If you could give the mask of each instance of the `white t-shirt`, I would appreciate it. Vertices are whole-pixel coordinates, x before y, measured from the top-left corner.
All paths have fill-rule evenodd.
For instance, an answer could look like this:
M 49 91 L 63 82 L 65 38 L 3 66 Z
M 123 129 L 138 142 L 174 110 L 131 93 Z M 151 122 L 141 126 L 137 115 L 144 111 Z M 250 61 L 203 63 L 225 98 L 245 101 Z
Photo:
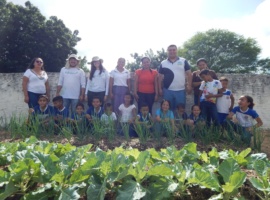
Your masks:
M 113 112 L 112 111 L 111 115 L 108 116 L 106 113 L 103 113 L 101 117 L 101 121 L 103 121 L 107 124 L 109 124 L 109 122 L 112 122 L 117 120 L 116 114 Z
M 119 69 L 115 69 L 111 71 L 110 74 L 110 78 L 111 76 L 114 80 L 114 84 L 112 85 L 117 86 L 127 86 L 125 87 L 129 86 L 127 84 L 127 80 L 130 79 L 130 72 L 126 69 L 125 69 L 121 72 L 117 70 Z
M 202 94 L 202 96 L 200 98 L 201 103 L 203 101 L 208 101 L 214 103 L 216 103 L 216 98 L 214 98 L 216 97 L 207 99 L 204 97 L 210 93 L 215 95 L 218 94 L 218 90 L 222 88 L 221 82 L 218 80 L 214 80 L 210 82 L 208 82 L 202 81 L 201 85 L 199 89 L 199 90 L 203 91 Z
M 80 94 L 80 90 L 81 88 L 85 88 L 85 84 L 86 80 L 85 74 L 83 70 L 78 68 L 67 68 L 63 67 L 60 72 L 59 80 L 58 85 L 63 87 L 62 88 L 61 91 L 61 96 L 62 94 L 63 98 L 72 99 L 79 99 Z
M 107 71 L 105 69 L 100 75 L 100 70 L 96 70 L 91 81 L 88 77 L 87 79 L 87 83 L 85 93 L 86 95 L 88 91 L 95 92 L 104 92 L 105 90 L 105 95 L 108 95 L 109 83 L 109 75 Z
M 132 110 L 137 107 L 133 104 L 128 107 L 125 107 L 124 103 L 123 105 L 122 103 L 119 107 L 119 111 L 121 112 L 121 118 L 120 122 L 127 122 L 132 119 L 133 116 L 131 115 L 133 115 Z
M 31 69 L 27 69 L 23 76 L 27 77 L 29 80 L 27 87 L 27 90 L 30 92 L 41 94 L 45 94 L 46 93 L 46 89 L 45 84 L 47 82 L 48 78 L 47 73 L 44 71 L 43 70 L 41 76 L 40 76 L 35 73 Z
M 229 113 L 229 109 L 231 105 L 231 98 L 232 92 L 229 90 L 227 88 L 225 92 L 223 92 L 223 96 L 222 97 L 218 97 L 217 100 L 216 104 L 218 113 L 223 113 L 227 114 Z

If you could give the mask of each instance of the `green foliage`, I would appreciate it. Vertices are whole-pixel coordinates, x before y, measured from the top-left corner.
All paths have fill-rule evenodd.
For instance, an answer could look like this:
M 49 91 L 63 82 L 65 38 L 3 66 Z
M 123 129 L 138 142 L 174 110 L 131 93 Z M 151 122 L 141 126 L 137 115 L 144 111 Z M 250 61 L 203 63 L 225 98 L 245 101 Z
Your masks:
M 205 32 L 199 32 L 193 36 L 187 41 L 184 43 L 183 47 L 179 49 L 179 54 L 188 60 L 189 60 L 192 65 L 196 65 L 196 60 L 202 57 L 208 61 L 208 66 L 209 68 L 221 73 L 244 73 L 253 72 L 257 70 L 258 64 L 258 55 L 260 54 L 261 50 L 257 43 L 255 39 L 249 38 L 244 38 L 243 36 L 227 30 L 217 29 L 211 29 Z
M 28 1 L 25 3 L 25 7 L 11 3 L 2 0 L 1 3 L 4 6 L 0 6 L 0 17 L 1 21 L 0 32 L 0 72 L 23 72 L 34 57 L 41 57 L 44 61 L 46 71 L 58 72 L 65 64 L 68 54 L 77 52 L 74 48 L 81 39 L 78 36 L 79 32 L 76 30 L 73 32 L 65 26 L 62 20 L 58 19 L 56 16 L 52 16 L 47 20 L 41 13 L 38 8 L 33 5 Z
M 103 199 L 111 197 L 115 199 L 181 199 L 185 196 L 191 195 L 191 188 L 198 187 L 197 192 L 207 189 L 212 199 L 233 199 L 241 196 L 241 190 L 247 180 L 251 182 L 261 199 L 268 199 L 270 190 L 269 173 L 270 164 L 265 154 L 259 154 L 249 155 L 250 148 L 239 153 L 229 150 L 218 152 L 214 149 L 208 153 L 197 151 L 195 143 L 189 143 L 179 150 L 173 146 L 159 151 L 152 149 L 140 152 L 136 149 L 125 149 L 121 147 L 105 152 L 98 149 L 91 151 L 92 145 L 77 147 L 55 143 L 40 141 L 33 137 L 29 137 L 25 141 L 9 143 L 0 143 L 0 199 L 10 198 L 17 199 L 67 199 L 74 200 L 86 197 L 90 199 Z M 247 165 L 249 170 L 255 170 L 259 178 L 247 177 L 245 170 Z M 242 159 L 246 159 L 246 162 L 238 162 Z
M 152 49 L 147 50 L 144 54 L 140 55 L 137 53 L 131 54 L 131 58 L 132 56 L 134 60 L 133 62 L 128 62 L 126 66 L 126 68 L 133 72 L 140 68 L 141 66 L 141 58 L 145 57 L 145 56 L 150 58 L 151 60 L 152 67 L 153 69 L 157 69 L 160 65 L 160 64 L 163 60 L 167 59 L 167 55 L 166 51 L 162 48 L 161 50 L 156 52 L 156 54 L 154 53 Z

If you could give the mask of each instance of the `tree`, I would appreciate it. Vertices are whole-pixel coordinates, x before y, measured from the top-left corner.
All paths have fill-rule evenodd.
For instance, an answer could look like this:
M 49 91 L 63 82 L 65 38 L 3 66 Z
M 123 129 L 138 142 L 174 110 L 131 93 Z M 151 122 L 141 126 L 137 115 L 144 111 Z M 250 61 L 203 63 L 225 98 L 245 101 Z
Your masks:
M 85 72 L 90 72 L 89 67 L 87 65 L 87 59 L 85 55 L 83 58 L 79 57 L 80 61 L 80 68 Z
M 189 60 L 192 65 L 196 65 L 196 60 L 201 57 L 205 58 L 208 62 L 209 67 L 217 72 L 224 73 L 243 73 L 254 72 L 257 70 L 258 58 L 259 53 L 260 54 L 261 50 L 257 43 L 255 39 L 249 38 L 244 38 L 243 36 L 227 30 L 219 30 L 211 29 L 205 32 L 199 32 L 185 42 L 182 48 L 179 48 L 179 54 L 188 60 Z
M 79 32 L 76 30 L 73 32 L 64 25 L 63 21 L 54 16 L 51 17 L 47 20 L 40 12 L 38 8 L 34 6 L 28 1 L 25 3 L 25 7 L 8 3 L 4 0 L 0 0 L 0 11 L 0 18 L 1 22 L 0 31 L 0 72 L 23 72 L 34 57 L 41 57 L 44 61 L 46 71 L 58 72 L 65 64 L 68 54 L 73 53 L 77 53 L 76 49 L 74 48 L 80 40 L 78 36 Z
M 133 72 L 137 69 L 139 69 L 141 65 L 141 58 L 146 56 L 150 58 L 151 60 L 152 67 L 153 69 L 157 69 L 162 61 L 167 58 L 167 54 L 165 50 L 162 47 L 162 50 L 156 52 L 156 54 L 154 53 L 152 49 L 147 50 L 145 54 L 140 55 L 137 53 L 131 54 L 131 55 L 134 59 L 134 61 L 132 62 L 128 62 L 128 65 L 127 63 L 126 68 Z

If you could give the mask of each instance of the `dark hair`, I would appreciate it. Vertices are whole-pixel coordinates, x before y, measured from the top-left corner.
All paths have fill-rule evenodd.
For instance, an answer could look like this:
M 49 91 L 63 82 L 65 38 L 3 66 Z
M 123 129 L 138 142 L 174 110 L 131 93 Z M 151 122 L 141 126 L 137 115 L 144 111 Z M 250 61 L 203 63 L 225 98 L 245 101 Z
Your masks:
M 112 105 L 111 103 L 106 103 L 104 106 L 105 111 L 108 107 L 109 108 L 113 106 Z
M 141 108 L 144 107 L 148 107 L 149 110 L 148 104 L 144 102 L 142 102 L 140 106 Z
M 177 46 L 174 44 L 172 44 L 168 46 L 167 50 L 172 47 L 175 47 L 177 50 Z
M 199 107 L 200 110 L 200 106 L 196 104 L 194 105 L 192 105 L 191 110 L 192 112 L 195 106 L 196 108 L 196 106 Z
M 96 67 L 94 66 L 94 62 L 91 62 L 91 66 L 89 79 L 92 80 L 93 77 L 96 70 Z M 104 68 L 102 64 L 101 60 L 99 60 L 100 64 L 99 70 L 100 70 L 99 74 L 102 74 L 100 73 L 104 72 Z
M 54 97 L 52 101 L 54 102 L 58 101 L 62 101 L 63 103 L 63 97 L 61 96 L 57 96 L 55 97 Z
M 161 102 L 160 107 L 162 107 L 162 105 L 166 102 L 168 102 L 169 106 L 169 110 L 171 108 L 171 104 L 169 100 L 163 99 Z
M 76 106 L 76 109 L 78 107 L 82 107 L 84 110 L 84 104 L 80 102 L 78 102 Z
M 207 69 L 203 69 L 199 74 L 199 76 L 204 75 L 208 75 L 209 74 L 209 70 Z
M 143 62 L 143 60 L 148 59 L 151 63 L 151 61 L 150 57 L 145 56 L 141 58 L 141 62 Z
M 34 67 L 34 63 L 35 63 L 37 59 L 41 59 L 42 60 L 40 57 L 36 57 L 33 59 L 32 60 L 29 65 L 28 68 L 29 69 L 33 69 Z M 43 64 L 41 68 L 41 70 L 45 70 L 44 67 L 44 61 Z
M 207 64 L 207 60 L 204 58 L 199 58 L 196 62 L 197 66 L 200 62 L 203 62 Z
M 181 103 L 179 103 L 176 107 L 177 109 L 182 108 L 186 109 L 185 108 L 185 104 Z
M 222 77 L 218 80 L 223 81 L 229 82 L 227 81 L 229 81 L 226 77 Z
M 130 104 L 130 105 L 134 104 L 134 99 L 133 95 L 129 92 L 127 92 L 126 91 L 125 96 L 130 96 L 131 97 Z
M 92 99 L 92 103 L 94 99 L 98 99 L 101 103 L 101 99 L 97 96 L 94 96 Z
M 45 98 L 48 102 L 49 99 L 47 95 L 40 95 L 38 98 L 39 101 L 41 98 Z
M 244 96 L 247 100 L 248 104 L 249 103 L 248 107 L 251 109 L 253 109 L 253 108 L 255 105 L 252 97 L 247 95 L 244 95 Z

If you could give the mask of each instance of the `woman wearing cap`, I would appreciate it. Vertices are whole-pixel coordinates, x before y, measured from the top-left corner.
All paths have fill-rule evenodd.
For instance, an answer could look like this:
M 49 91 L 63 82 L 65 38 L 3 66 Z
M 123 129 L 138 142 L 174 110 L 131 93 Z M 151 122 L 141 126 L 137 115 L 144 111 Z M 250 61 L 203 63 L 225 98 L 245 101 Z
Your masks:
M 50 95 L 50 91 L 47 73 L 45 71 L 43 65 L 44 64 L 42 59 L 40 58 L 34 58 L 31 62 L 28 68 L 24 74 L 23 77 L 22 85 L 24 96 L 24 102 L 28 104 L 29 108 L 32 108 L 38 105 L 38 100 L 39 96 L 45 94 L 49 97 Z
M 110 89 L 109 87 L 110 95 L 111 99 L 113 99 L 113 103 L 114 113 L 115 111 L 118 115 L 119 113 L 119 109 L 118 109 L 121 104 L 124 103 L 124 97 L 126 93 L 130 91 L 130 72 L 126 69 L 124 68 L 125 64 L 125 59 L 123 58 L 119 58 L 117 64 L 116 69 L 112 70 L 110 74 Z
M 197 105 L 198 105 L 199 101 L 199 92 L 200 92 L 199 88 L 201 84 L 202 81 L 199 75 L 200 72 L 204 69 L 208 69 L 207 62 L 207 60 L 203 58 L 199 58 L 196 63 L 199 70 L 193 72 L 192 77 L 192 82 L 194 93 L 194 104 Z M 219 80 L 214 70 L 209 70 L 209 72 L 213 79 Z
M 89 79 L 87 80 L 86 91 L 85 90 L 86 98 L 84 98 L 88 101 L 88 105 L 89 107 L 92 106 L 92 101 L 93 97 L 99 97 L 100 101 L 101 99 L 102 106 L 107 99 L 109 88 L 109 75 L 107 71 L 104 68 L 102 64 L 102 60 L 98 57 L 97 56 L 92 58 L 92 62 L 91 62 L 87 64 L 91 64 L 91 67 Z
M 157 78 L 158 73 L 157 71 L 150 68 L 151 64 L 151 59 L 148 57 L 143 57 L 141 60 L 142 64 L 142 68 L 135 71 L 134 92 L 134 96 L 138 103 L 138 110 L 139 112 L 142 104 L 142 103 L 146 103 L 148 106 L 150 113 L 152 113 L 152 108 L 154 101 L 157 101 L 158 97 L 158 83 Z
M 61 90 L 61 94 L 64 100 L 64 105 L 68 110 L 71 105 L 71 109 L 72 113 L 75 113 L 76 106 L 79 101 L 83 101 L 84 100 L 85 88 L 85 84 L 86 80 L 84 71 L 81 69 L 79 64 L 80 62 L 79 58 L 74 54 L 70 54 L 68 58 L 65 66 L 61 69 L 58 83 L 56 96 L 59 96 Z

